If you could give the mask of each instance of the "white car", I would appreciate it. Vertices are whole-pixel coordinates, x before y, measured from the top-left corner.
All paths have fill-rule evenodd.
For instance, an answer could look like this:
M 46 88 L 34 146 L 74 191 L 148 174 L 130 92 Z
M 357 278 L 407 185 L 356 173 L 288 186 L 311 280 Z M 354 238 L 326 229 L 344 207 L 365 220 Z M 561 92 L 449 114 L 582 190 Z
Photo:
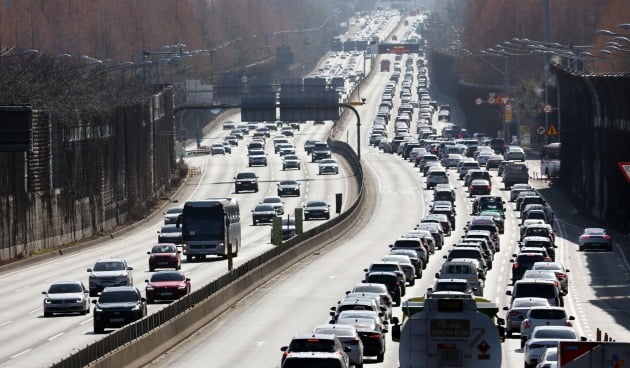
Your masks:
M 86 314 L 90 312 L 90 299 L 88 295 L 89 291 L 80 281 L 60 281 L 52 284 L 47 291 L 42 292 L 45 296 L 43 303 L 44 317 L 49 317 L 56 313 L 75 313 Z
M 545 350 L 551 347 L 557 347 L 559 341 L 579 341 L 579 338 L 573 327 L 565 326 L 538 326 L 532 332 L 532 336 L 524 347 L 524 366 L 527 368 L 534 368 L 540 360 Z
M 564 308 L 551 306 L 552 307 L 532 307 L 527 314 L 525 319 L 522 321 L 520 330 L 521 336 L 521 347 L 523 347 L 532 334 L 536 327 L 543 326 L 561 326 L 572 327 L 571 321 L 576 319 L 572 316 L 568 316 Z
M 506 152 L 504 154 L 505 160 L 516 160 L 525 161 L 525 153 L 523 149 L 519 147 L 511 146 L 510 146 Z
M 334 159 L 323 159 L 319 161 L 319 169 L 318 171 L 319 175 L 332 173 L 333 174 L 338 174 L 339 172 L 339 167 L 337 161 Z
M 336 335 L 343 347 L 348 348 L 346 352 L 349 359 L 350 364 L 356 367 L 360 367 L 363 366 L 363 344 L 355 326 L 344 324 L 325 324 L 316 326 L 313 330 L 313 334 L 332 334 Z
M 429 170 L 426 180 L 426 188 L 429 189 L 435 188 L 434 187 L 439 184 L 449 184 L 448 175 L 446 171 L 443 167 L 434 167 Z
M 532 265 L 532 270 L 549 270 L 554 272 L 557 278 L 560 285 L 561 290 L 566 293 L 568 292 L 568 274 L 567 274 L 570 270 L 565 268 L 560 262 L 537 262 Z

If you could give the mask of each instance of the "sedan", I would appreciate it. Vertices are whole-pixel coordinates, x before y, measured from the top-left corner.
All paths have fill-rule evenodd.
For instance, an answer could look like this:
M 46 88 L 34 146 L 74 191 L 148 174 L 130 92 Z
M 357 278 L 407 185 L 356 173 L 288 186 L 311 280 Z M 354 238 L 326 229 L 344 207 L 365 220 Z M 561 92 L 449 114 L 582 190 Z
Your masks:
M 267 156 L 264 150 L 253 150 L 249 152 L 248 162 L 248 166 L 250 167 L 255 166 L 267 166 Z
M 262 204 L 269 204 L 273 206 L 275 210 L 277 215 L 283 215 L 284 213 L 284 203 L 280 197 L 278 196 L 267 196 L 263 198 L 263 200 L 259 203 Z
M 170 224 L 168 225 L 162 226 L 158 233 L 158 243 L 167 243 L 182 244 L 182 235 L 181 228 L 178 228 L 176 224 Z
M 489 181 L 484 179 L 474 179 L 476 180 L 472 180 L 470 184 L 468 189 L 469 191 L 469 196 L 471 197 L 474 195 L 489 195 L 491 191 L 491 185 Z
M 565 268 L 560 262 L 537 262 L 532 265 L 532 270 L 545 270 L 554 271 L 555 275 L 559 282 L 561 290 L 566 293 L 568 292 L 568 274 L 567 274 L 570 270 Z
M 289 154 L 290 155 L 286 155 L 283 157 L 282 170 L 286 170 L 290 168 L 300 170 L 301 166 L 299 157 L 297 155 Z
M 546 298 L 536 297 L 525 297 L 521 298 L 514 298 L 510 307 L 504 307 L 506 314 L 506 331 L 507 337 L 511 337 L 514 331 L 520 332 L 520 327 L 527 314 L 532 307 L 542 306 L 549 306 L 549 302 Z
M 277 192 L 278 196 L 286 196 L 291 195 L 300 196 L 300 183 L 295 180 L 281 180 L 277 185 Z
M 332 173 L 333 174 L 338 174 L 339 172 L 339 167 L 337 161 L 334 159 L 323 159 L 319 161 L 319 169 L 318 173 L 321 174 L 319 175 Z
M 177 270 L 181 269 L 181 261 L 180 257 L 181 251 L 178 250 L 176 244 L 162 243 L 153 246 L 151 250 L 146 253 L 149 255 L 149 271 L 152 272 L 157 268 L 173 268 Z
M 179 217 L 182 213 L 183 211 L 183 207 L 171 207 L 165 212 L 164 213 L 164 223 L 165 225 L 170 224 L 176 224 Z
M 552 347 L 557 347 L 559 341 L 578 341 L 580 340 L 572 327 L 564 326 L 539 326 L 534 329 L 531 337 L 524 347 L 524 366 L 527 368 L 534 368 L 547 348 Z
M 153 303 L 157 300 L 175 300 L 189 293 L 191 289 L 190 279 L 185 276 L 181 271 L 160 271 L 153 274 L 150 280 L 145 280 L 146 284 L 146 295 L 147 303 Z
M 50 317 L 55 313 L 74 313 L 87 314 L 90 310 L 89 290 L 79 281 L 60 281 L 52 284 L 47 291 L 42 292 L 45 296 L 43 303 L 44 317 Z
M 612 237 L 607 233 L 606 229 L 600 228 L 585 228 L 583 232 L 579 238 L 579 251 L 581 251 L 588 248 L 593 249 L 603 249 L 608 251 L 612 251 Z
M 255 227 L 259 223 L 271 223 L 273 218 L 276 216 L 276 211 L 272 204 L 258 204 L 252 211 L 252 222 Z
M 330 206 L 326 202 L 317 200 L 308 201 L 304 207 L 304 220 L 307 221 L 313 219 L 330 219 Z

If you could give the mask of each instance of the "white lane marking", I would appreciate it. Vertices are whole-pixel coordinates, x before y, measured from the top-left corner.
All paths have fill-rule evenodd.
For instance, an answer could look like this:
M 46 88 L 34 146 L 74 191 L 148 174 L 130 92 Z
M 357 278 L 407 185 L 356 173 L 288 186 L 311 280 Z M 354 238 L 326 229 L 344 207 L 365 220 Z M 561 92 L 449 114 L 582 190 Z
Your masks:
M 613 243 L 616 249 L 617 247 L 617 252 L 621 255 L 623 262 L 627 270 L 630 271 L 630 264 L 627 259 L 619 244 L 617 242 L 613 242 Z
M 40 308 L 36 308 L 38 309 L 35 309 L 29 312 L 29 314 L 32 314 L 37 312 L 41 309 Z
M 79 325 L 83 325 L 88 323 L 92 321 L 93 319 L 94 318 L 90 318 L 86 320 L 79 323 Z
M 26 286 L 15 290 L 15 292 L 18 292 L 23 291 L 29 288 L 30 287 Z
M 66 333 L 63 332 L 59 333 L 49 338 L 48 341 L 52 341 L 61 336 L 65 334 Z
M 256 341 L 256 346 L 260 347 L 261 346 L 267 344 L 267 341 L 258 341 L 257 343 Z
M 32 349 L 28 348 L 30 349 L 27 349 L 23 351 L 12 356 L 10 356 L 10 359 L 13 359 L 23 355 L 31 351 Z
M 6 326 L 7 325 L 13 322 L 11 321 L 7 321 L 0 323 L 0 327 Z

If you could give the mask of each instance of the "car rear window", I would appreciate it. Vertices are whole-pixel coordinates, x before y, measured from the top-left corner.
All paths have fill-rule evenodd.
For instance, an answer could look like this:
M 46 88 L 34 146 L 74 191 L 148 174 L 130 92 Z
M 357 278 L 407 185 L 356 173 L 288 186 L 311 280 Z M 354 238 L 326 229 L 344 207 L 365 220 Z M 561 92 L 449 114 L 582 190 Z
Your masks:
M 541 255 L 536 255 L 532 254 L 530 255 L 522 255 L 518 256 L 516 262 L 521 266 L 530 266 L 534 264 L 532 263 L 544 261 L 545 257 Z
M 566 312 L 561 309 L 532 309 L 530 312 L 530 317 L 538 319 L 562 319 L 566 318 Z
M 386 284 L 386 285 L 395 283 L 397 280 L 395 276 L 383 275 L 372 275 L 368 276 L 367 282 L 374 283 Z
M 292 340 L 289 347 L 289 351 L 294 352 L 335 352 L 335 346 L 334 341 L 330 340 L 321 339 L 315 338 L 310 338 L 308 339 L 296 339 Z
M 455 249 L 450 252 L 448 257 L 449 259 L 460 258 L 468 258 L 479 259 L 481 258 L 481 254 L 478 250 L 466 249 L 460 250 L 462 249 Z
M 294 358 L 291 357 L 287 358 L 281 368 L 342 368 L 342 366 L 338 359 L 332 358 L 323 358 L 319 357 L 315 358 Z
M 518 285 L 516 292 L 513 296 L 518 298 L 525 297 L 538 297 L 545 298 L 549 299 L 557 297 L 555 287 L 553 284 L 533 284 L 524 283 Z

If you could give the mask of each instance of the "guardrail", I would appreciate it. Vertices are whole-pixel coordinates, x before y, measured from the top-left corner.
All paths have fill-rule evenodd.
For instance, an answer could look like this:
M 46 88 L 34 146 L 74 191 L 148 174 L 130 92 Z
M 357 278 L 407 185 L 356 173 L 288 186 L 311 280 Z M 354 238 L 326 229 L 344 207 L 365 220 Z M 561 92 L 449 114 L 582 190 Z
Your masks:
M 169 347 L 187 337 L 222 313 L 233 303 L 286 268 L 312 253 L 324 247 L 344 233 L 343 229 L 352 227 L 358 218 L 356 214 L 360 212 L 365 204 L 364 174 L 356 154 L 350 146 L 344 142 L 329 140 L 332 150 L 343 157 L 353 170 L 355 181 L 359 188 L 357 199 L 347 211 L 315 228 L 311 229 L 248 261 L 197 290 L 174 302 L 167 307 L 138 321 L 126 326 L 54 363 L 51 367 L 60 367 L 77 368 L 86 366 L 103 367 L 137 367 L 148 363 Z

